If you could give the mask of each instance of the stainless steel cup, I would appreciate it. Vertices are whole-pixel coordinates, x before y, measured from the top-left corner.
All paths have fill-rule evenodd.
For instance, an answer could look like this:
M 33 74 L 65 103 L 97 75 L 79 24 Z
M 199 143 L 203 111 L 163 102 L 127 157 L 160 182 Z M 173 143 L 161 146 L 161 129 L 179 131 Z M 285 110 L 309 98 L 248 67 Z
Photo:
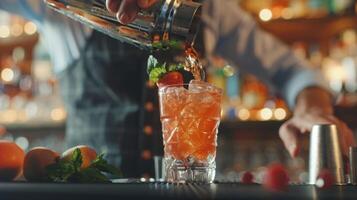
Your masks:
M 347 182 L 344 169 L 344 165 L 342 155 L 342 150 L 340 144 L 338 132 L 336 126 L 331 124 L 322 124 L 318 125 L 314 125 L 311 132 L 310 139 L 310 144 L 309 167 L 309 184 L 315 184 L 317 178 L 319 174 L 321 169 L 328 169 L 333 175 L 335 177 L 336 185 L 343 185 L 347 184 Z
M 350 173 L 350 184 L 355 185 L 357 185 L 357 147 L 350 147 L 349 150 L 349 157 Z

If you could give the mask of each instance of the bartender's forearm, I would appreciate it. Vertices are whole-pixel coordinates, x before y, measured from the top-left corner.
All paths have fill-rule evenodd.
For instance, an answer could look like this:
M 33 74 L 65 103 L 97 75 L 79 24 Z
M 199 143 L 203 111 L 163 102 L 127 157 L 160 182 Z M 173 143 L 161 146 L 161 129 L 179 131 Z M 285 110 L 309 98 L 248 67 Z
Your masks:
M 294 115 L 299 115 L 303 114 L 307 112 L 314 112 L 322 114 L 333 114 L 333 98 L 331 94 L 327 90 L 320 87 L 308 87 L 301 91 L 297 97 L 296 101 L 296 105 L 294 111 Z
M 313 126 L 317 124 L 335 124 L 340 134 L 340 139 L 344 155 L 348 155 L 348 148 L 351 146 L 355 146 L 354 136 L 352 130 L 348 128 L 346 124 L 333 115 L 333 98 L 331 94 L 326 90 L 321 87 L 307 87 L 301 91 L 297 97 L 293 117 L 283 124 L 279 130 L 279 134 L 290 154 L 293 157 L 297 156 L 301 147 L 299 140 L 299 135 L 306 133 L 311 131 Z

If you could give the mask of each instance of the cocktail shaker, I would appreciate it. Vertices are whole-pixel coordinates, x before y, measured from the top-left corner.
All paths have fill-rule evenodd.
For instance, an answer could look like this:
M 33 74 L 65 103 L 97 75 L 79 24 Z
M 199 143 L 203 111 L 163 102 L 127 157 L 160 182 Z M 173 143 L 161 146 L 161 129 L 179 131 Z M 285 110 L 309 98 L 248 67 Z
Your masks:
M 309 184 L 316 184 L 316 180 L 319 174 L 322 169 L 326 169 L 330 171 L 334 177 L 337 185 L 343 185 L 347 184 L 344 165 L 342 156 L 342 152 L 340 144 L 338 131 L 335 125 L 329 124 L 323 124 L 319 125 L 314 125 L 311 132 L 310 139 L 310 144 L 309 167 Z
M 135 21 L 127 25 L 120 24 L 117 20 L 114 14 L 107 11 L 105 4 L 105 0 L 45 0 L 46 3 L 53 9 L 71 18 L 87 25 L 99 31 L 123 42 L 129 43 L 144 49 L 151 49 L 155 48 L 154 42 L 166 41 L 181 42 L 184 44 L 193 42 L 198 31 L 200 18 L 201 4 L 196 2 L 181 0 L 158 0 L 158 2 L 149 9 L 140 11 Z

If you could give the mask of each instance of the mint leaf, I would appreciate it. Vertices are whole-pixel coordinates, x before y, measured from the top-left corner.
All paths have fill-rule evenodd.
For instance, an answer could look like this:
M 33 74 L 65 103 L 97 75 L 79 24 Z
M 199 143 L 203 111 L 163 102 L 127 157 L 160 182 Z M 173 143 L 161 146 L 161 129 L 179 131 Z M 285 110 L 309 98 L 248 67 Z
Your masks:
M 158 65 L 158 61 L 154 56 L 150 55 L 147 62 L 147 71 L 148 75 L 150 73 L 152 69 L 156 68 Z
M 178 64 L 178 65 L 173 64 L 169 66 L 167 71 L 170 72 L 174 71 L 178 71 L 184 68 L 182 64 Z
M 153 49 L 158 51 L 161 50 L 168 50 L 172 49 L 177 50 L 183 50 L 184 48 L 184 43 L 177 40 L 166 40 L 162 41 L 158 41 L 153 43 L 152 45 Z
M 155 83 L 158 82 L 161 77 L 166 73 L 167 73 L 167 70 L 165 69 L 165 65 L 164 63 L 163 67 L 158 67 L 151 70 L 149 74 L 149 79 Z
M 158 50 L 163 49 L 163 43 L 161 42 L 154 42 L 152 45 L 153 48 Z
M 73 153 L 72 155 L 71 162 L 76 171 L 79 171 L 81 166 L 83 162 L 82 160 L 82 156 L 81 152 L 79 148 L 76 148 Z
M 86 183 L 97 183 L 110 182 L 110 181 L 105 175 L 101 173 L 101 171 L 97 169 L 92 167 L 87 167 L 89 168 L 84 169 L 76 174 L 75 176 L 71 177 L 71 181 L 75 182 Z
M 51 181 L 56 182 L 67 182 L 70 177 L 74 174 L 75 174 L 76 170 L 72 163 L 70 163 L 63 161 L 59 161 L 59 162 L 52 164 L 46 167 L 47 178 Z
M 93 160 L 90 166 L 84 169 L 80 168 L 82 164 L 82 155 L 80 149 L 75 149 L 70 160 L 60 160 L 55 163 L 50 165 L 46 167 L 46 172 L 47 176 L 46 181 L 59 182 L 74 182 L 87 183 L 110 182 L 109 178 L 103 173 L 107 173 L 116 176 L 120 177 L 121 175 L 120 170 L 115 167 L 107 162 L 104 158 L 104 154 L 97 156 L 95 160 Z
M 80 168 L 82 164 L 82 155 L 80 149 L 76 148 L 78 149 L 75 149 L 70 160 L 68 161 L 63 160 L 59 160 L 59 161 L 46 167 L 47 178 L 51 181 L 56 182 L 68 182 L 76 173 L 80 171 Z
M 183 45 L 182 42 L 181 42 L 177 40 L 171 40 L 168 42 L 168 46 L 173 49 L 183 49 Z
M 97 157 L 92 163 L 90 167 L 96 168 L 102 172 L 108 173 L 119 177 L 121 176 L 121 174 L 120 170 L 113 165 L 109 164 L 104 158 L 104 154 L 102 154 L 98 156 Z
M 167 72 L 166 68 L 166 64 L 164 63 L 163 65 L 159 64 L 158 60 L 154 57 L 155 56 L 150 55 L 147 62 L 147 72 L 149 75 L 149 79 L 153 82 L 155 83 L 158 82 L 161 77 L 162 76 Z

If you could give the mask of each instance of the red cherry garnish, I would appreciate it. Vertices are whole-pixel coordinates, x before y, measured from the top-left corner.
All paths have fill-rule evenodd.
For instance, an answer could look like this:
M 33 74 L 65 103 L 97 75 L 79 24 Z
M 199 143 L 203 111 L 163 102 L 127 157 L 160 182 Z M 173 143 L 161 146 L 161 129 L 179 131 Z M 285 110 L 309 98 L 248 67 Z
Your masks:
M 326 189 L 331 187 L 331 186 L 335 184 L 335 179 L 333 175 L 329 170 L 325 169 L 323 169 L 319 174 L 316 180 L 316 186 L 322 189 Z
M 289 179 L 287 172 L 285 168 L 282 164 L 272 164 L 267 168 L 266 173 L 263 180 L 263 186 L 268 189 L 270 190 L 277 191 L 286 190 L 288 185 Z
M 241 178 L 241 182 L 245 184 L 252 184 L 253 182 L 253 178 L 254 178 L 252 173 L 248 171 L 244 172 L 242 177 Z
M 161 87 L 169 85 L 176 85 L 183 84 L 183 75 L 179 72 L 174 71 L 166 74 L 161 78 L 160 79 L 157 84 L 159 88 L 160 87 Z

